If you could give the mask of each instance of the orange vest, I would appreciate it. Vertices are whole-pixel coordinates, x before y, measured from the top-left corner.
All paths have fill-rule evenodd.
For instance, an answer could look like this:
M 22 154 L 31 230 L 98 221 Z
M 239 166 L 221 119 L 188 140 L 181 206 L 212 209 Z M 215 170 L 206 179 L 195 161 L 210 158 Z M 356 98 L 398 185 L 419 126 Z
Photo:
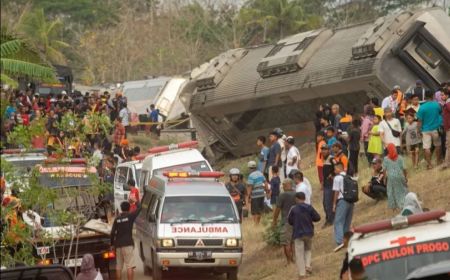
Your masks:
M 326 144 L 327 143 L 323 140 L 322 140 L 317 144 L 316 155 L 316 166 L 318 167 L 322 167 L 323 165 L 323 158 L 322 156 L 320 147 L 324 144 Z

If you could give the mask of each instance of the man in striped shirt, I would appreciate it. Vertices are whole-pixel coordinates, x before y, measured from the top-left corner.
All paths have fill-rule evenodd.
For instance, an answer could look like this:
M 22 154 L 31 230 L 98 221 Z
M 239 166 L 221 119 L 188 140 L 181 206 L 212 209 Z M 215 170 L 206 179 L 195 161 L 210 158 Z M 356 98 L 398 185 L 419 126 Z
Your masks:
M 264 209 L 264 205 L 265 191 L 267 191 L 267 182 L 263 173 L 257 170 L 257 166 L 255 161 L 248 162 L 248 166 L 250 173 L 247 180 L 247 192 L 248 194 L 246 204 L 251 206 L 251 213 L 255 224 L 260 224 L 261 215 Z

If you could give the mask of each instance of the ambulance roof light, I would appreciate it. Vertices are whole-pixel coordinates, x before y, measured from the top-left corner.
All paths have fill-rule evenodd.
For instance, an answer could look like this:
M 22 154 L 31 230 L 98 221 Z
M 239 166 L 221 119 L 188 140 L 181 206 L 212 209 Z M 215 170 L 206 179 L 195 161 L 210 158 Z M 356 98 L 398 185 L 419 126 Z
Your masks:
M 2 154 L 14 154 L 31 153 L 46 153 L 47 151 L 47 150 L 43 148 L 44 149 L 2 149 L 0 152 Z
M 188 142 L 183 142 L 176 144 L 172 144 L 164 146 L 159 146 L 151 148 L 148 151 L 148 153 L 154 154 L 178 149 L 189 148 L 193 148 L 198 146 L 198 141 L 186 141 Z
M 224 172 L 216 171 L 202 171 L 196 172 L 176 171 L 168 171 L 163 173 L 164 176 L 168 178 L 215 178 L 217 179 L 224 176 L 225 174 Z
M 391 219 L 388 219 L 369 224 L 365 224 L 354 228 L 354 232 L 364 234 L 376 232 L 385 230 L 389 230 L 401 228 L 409 226 L 416 224 L 434 220 L 438 220 L 447 214 L 444 210 L 435 210 L 433 211 L 425 212 L 404 217 L 395 217 Z
M 144 160 L 147 155 L 149 155 L 149 153 L 145 153 L 143 154 L 139 154 L 135 156 L 135 159 L 140 161 Z
M 60 158 L 62 159 L 54 158 L 47 158 L 44 163 L 48 164 L 53 163 L 71 164 L 87 164 L 87 160 L 84 158 Z

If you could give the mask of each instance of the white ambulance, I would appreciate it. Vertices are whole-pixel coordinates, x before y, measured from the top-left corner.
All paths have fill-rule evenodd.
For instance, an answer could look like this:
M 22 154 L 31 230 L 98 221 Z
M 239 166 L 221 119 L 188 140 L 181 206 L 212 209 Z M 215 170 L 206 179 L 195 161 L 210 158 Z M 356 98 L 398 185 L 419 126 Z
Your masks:
M 364 267 L 368 278 L 373 280 L 408 279 L 422 279 L 429 276 L 438 277 L 433 279 L 449 279 L 450 268 L 449 264 L 450 256 L 450 212 L 438 210 L 407 216 L 399 216 L 392 219 L 364 225 L 354 228 L 354 234 L 350 241 L 348 249 L 349 261 L 355 258 L 360 258 Z
M 188 171 L 211 171 L 212 169 L 209 163 L 196 148 L 198 144 L 197 140 L 150 148 L 145 154 L 138 155 L 135 161 L 125 162 L 118 165 L 116 171 L 114 181 L 114 201 L 116 213 L 120 209 L 120 205 L 123 201 L 127 201 L 130 191 L 127 184 L 129 179 L 134 179 L 142 197 L 144 191 L 144 187 L 153 175 L 161 175 L 165 171 L 171 170 Z
M 145 187 L 145 192 L 142 202 L 142 209 L 135 223 L 137 241 L 139 253 L 144 265 L 144 273 L 152 274 L 153 280 L 159 280 L 163 278 L 163 271 L 182 268 L 197 269 L 205 269 L 212 272 L 227 273 L 227 279 L 237 279 L 238 269 L 242 259 L 242 234 L 237 209 L 225 186 L 217 180 L 225 173 L 212 171 L 200 172 L 169 171 L 153 177 Z

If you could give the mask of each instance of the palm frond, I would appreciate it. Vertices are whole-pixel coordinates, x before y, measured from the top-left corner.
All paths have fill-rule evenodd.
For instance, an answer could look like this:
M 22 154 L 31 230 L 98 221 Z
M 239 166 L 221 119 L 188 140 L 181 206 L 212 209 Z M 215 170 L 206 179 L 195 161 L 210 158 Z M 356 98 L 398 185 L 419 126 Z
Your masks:
M 14 79 L 5 74 L 1 73 L 0 75 L 0 79 L 3 84 L 7 84 L 13 87 L 17 87 L 18 85 L 17 81 Z
M 34 78 L 47 79 L 55 78 L 55 72 L 52 68 L 40 65 L 19 60 L 15 59 L 1 58 L 0 63 L 0 68 L 3 73 L 11 75 L 26 75 Z
M 18 52 L 21 48 L 22 47 L 22 43 L 21 40 L 17 39 L 16 39 L 0 43 L 0 55 L 1 57 L 5 57 Z

